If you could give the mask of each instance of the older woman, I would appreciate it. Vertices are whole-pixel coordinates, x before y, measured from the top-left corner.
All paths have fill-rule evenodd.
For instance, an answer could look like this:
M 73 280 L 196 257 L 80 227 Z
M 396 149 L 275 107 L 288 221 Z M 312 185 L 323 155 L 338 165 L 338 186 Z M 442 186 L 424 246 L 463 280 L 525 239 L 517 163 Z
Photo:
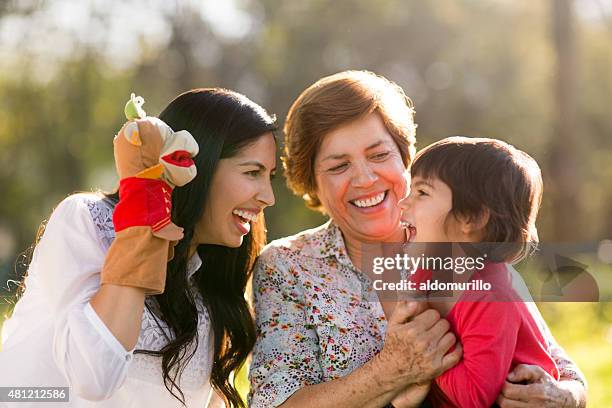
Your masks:
M 290 109 L 285 127 L 286 143 L 284 162 L 289 186 L 294 192 L 303 196 L 308 206 L 328 214 L 331 220 L 320 227 L 272 242 L 264 251 L 255 267 L 253 288 L 258 332 L 250 374 L 251 383 L 250 404 L 254 407 L 296 406 L 347 407 L 420 406 L 427 394 L 429 381 L 459 362 L 461 353 L 447 322 L 433 310 L 419 310 L 414 303 L 381 301 L 372 287 L 370 276 L 361 269 L 364 248 L 371 242 L 405 242 L 406 234 L 400 225 L 399 200 L 406 195 L 409 176 L 407 170 L 414 155 L 415 131 L 413 107 L 401 88 L 384 78 L 368 72 L 347 71 L 321 79 L 303 92 Z M 548 344 L 562 374 L 562 381 L 556 382 L 533 366 L 517 366 L 512 382 L 538 383 L 532 386 L 507 383 L 497 402 L 503 407 L 560 406 L 574 407 L 584 405 L 585 383 L 581 373 L 548 332 Z

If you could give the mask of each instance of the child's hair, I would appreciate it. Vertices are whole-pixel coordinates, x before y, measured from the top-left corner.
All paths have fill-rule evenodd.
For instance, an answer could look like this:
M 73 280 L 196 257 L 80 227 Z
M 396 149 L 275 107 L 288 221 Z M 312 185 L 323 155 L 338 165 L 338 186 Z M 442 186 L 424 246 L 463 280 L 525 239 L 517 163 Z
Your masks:
M 430 145 L 418 152 L 411 167 L 411 175 L 427 179 L 436 178 L 448 185 L 452 192 L 452 209 L 449 215 L 471 219 L 477 219 L 488 210 L 489 216 L 482 241 L 488 243 L 505 243 L 509 245 L 496 245 L 495 259 L 506 262 L 517 262 L 529 255 L 538 243 L 538 235 L 535 223 L 542 197 L 543 183 L 540 169 L 535 160 L 526 153 L 502 141 L 488 138 L 475 138 L 456 136 L 443 139 Z

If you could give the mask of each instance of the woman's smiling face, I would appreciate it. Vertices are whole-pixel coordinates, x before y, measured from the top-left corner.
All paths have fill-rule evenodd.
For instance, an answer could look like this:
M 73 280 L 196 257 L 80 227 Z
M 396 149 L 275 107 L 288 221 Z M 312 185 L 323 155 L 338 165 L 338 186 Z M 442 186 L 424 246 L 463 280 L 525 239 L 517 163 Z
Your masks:
M 316 193 L 325 210 L 339 227 L 345 236 L 362 242 L 375 241 L 400 241 L 404 235 L 400 225 L 400 217 L 401 213 L 397 204 L 406 194 L 409 174 L 404 166 L 400 152 L 391 135 L 378 114 L 373 113 L 337 128 L 325 136 L 315 159 Z
M 198 244 L 214 244 L 237 248 L 242 244 L 243 238 L 250 231 L 251 225 L 260 215 L 265 207 L 274 205 L 275 200 L 271 184 L 271 178 L 276 170 L 276 142 L 271 132 L 261 136 L 257 140 L 241 149 L 235 156 L 220 160 L 213 177 L 209 195 L 202 218 L 196 227 L 194 239 Z

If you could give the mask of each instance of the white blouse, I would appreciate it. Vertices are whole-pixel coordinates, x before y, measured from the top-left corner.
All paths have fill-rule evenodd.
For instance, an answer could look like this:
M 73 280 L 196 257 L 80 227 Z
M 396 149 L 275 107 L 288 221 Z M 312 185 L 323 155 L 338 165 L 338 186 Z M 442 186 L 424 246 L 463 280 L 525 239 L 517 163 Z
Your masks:
M 0 386 L 9 387 L 43 386 L 48 387 L 69 387 L 70 403 L 45 403 L 44 406 L 97 407 L 181 407 L 181 403 L 169 393 L 164 384 L 160 357 L 126 351 L 97 315 L 89 302 L 100 286 L 100 274 L 107 251 L 114 238 L 112 219 L 112 206 L 98 194 L 75 194 L 61 202 L 50 217 L 42 237 L 35 249 L 25 282 L 26 290 L 16 305 L 12 317 L 4 323 L 0 356 Z M 206 407 L 212 394 L 210 380 L 213 352 L 213 340 L 208 313 L 197 290 L 191 286 L 199 313 L 198 340 L 191 345 L 198 348 L 178 380 L 187 406 Z M 152 314 L 154 302 L 148 297 L 142 320 L 141 332 L 135 349 L 160 350 L 173 336 L 167 326 Z M 192 283 L 192 276 L 202 265 L 197 253 L 188 262 L 188 275 Z M 17 402 L 3 405 L 0 401 L 0 406 L 37 407 L 40 403 Z

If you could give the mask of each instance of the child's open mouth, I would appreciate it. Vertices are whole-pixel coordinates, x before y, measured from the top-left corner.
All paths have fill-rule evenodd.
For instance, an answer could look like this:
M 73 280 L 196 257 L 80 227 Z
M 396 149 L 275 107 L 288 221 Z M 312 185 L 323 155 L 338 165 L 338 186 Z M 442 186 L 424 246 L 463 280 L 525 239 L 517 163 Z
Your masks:
M 412 242 L 412 241 L 416 235 L 417 230 L 415 226 L 409 222 L 401 219 L 400 223 L 402 228 L 406 229 L 408 233 L 408 242 Z

